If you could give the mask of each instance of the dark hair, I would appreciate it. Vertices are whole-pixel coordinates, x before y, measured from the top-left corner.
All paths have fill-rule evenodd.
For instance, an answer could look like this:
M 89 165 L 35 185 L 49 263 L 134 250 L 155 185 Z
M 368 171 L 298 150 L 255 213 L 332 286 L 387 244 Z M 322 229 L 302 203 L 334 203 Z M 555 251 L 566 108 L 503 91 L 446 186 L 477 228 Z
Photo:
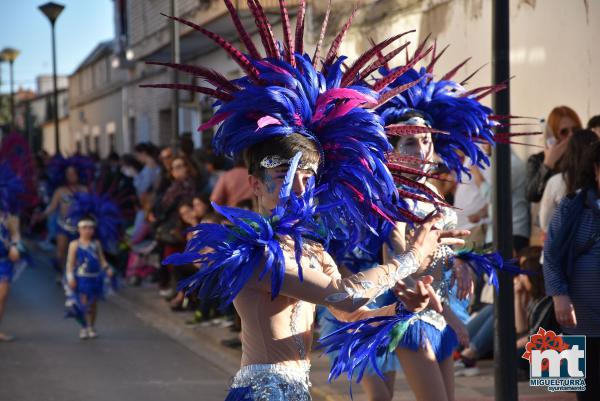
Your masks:
M 538 246 L 529 246 L 524 248 L 519 252 L 519 256 L 523 259 L 520 264 L 521 269 L 533 273 L 528 276 L 531 283 L 531 295 L 534 300 L 540 299 L 545 296 L 545 286 L 542 267 L 540 260 L 542 251 L 542 247 Z
M 591 166 L 587 163 L 587 155 L 590 150 L 590 146 L 599 140 L 596 133 L 590 130 L 582 129 L 574 132 L 572 136 L 568 139 L 567 148 L 560 163 L 559 168 L 563 175 L 566 185 L 566 195 L 574 194 L 576 190 L 588 185 L 585 181 L 587 170 L 591 170 Z
M 194 143 L 192 138 L 192 134 L 190 132 L 186 132 L 180 135 L 179 148 L 180 151 L 188 156 L 191 156 L 194 152 Z
M 600 167 L 600 139 L 591 146 L 585 157 L 584 167 L 582 169 L 581 188 L 593 188 L 597 187 L 595 172 L 596 168 Z
M 135 152 L 140 153 L 150 154 L 151 153 L 150 150 L 148 143 L 142 142 L 144 143 L 139 143 L 135 145 L 134 150 Z
M 260 164 L 263 159 L 267 156 L 276 155 L 286 159 L 292 159 L 298 151 L 303 153 L 302 159 L 310 163 L 318 163 L 320 159 L 320 154 L 316 144 L 310 139 L 298 133 L 294 133 L 284 137 L 275 137 L 256 144 L 247 149 L 244 153 L 244 159 L 248 168 L 248 173 L 262 180 L 265 169 Z
M 590 118 L 587 124 L 587 129 L 592 129 L 600 127 L 600 115 L 597 115 Z
M 193 208 L 193 198 L 189 197 L 186 197 L 179 201 L 177 208 L 178 206 L 178 209 L 184 206 L 189 206 L 187 207 Z
M 211 207 L 211 203 L 210 198 L 211 194 L 207 191 L 203 191 L 193 195 L 192 202 L 194 198 L 195 199 L 199 199 L 200 200 L 207 205 Z
M 108 155 L 107 159 L 110 161 L 114 161 L 118 162 L 120 159 L 119 155 L 115 152 L 113 151 Z
M 142 170 L 143 166 L 135 157 L 130 154 L 126 154 L 122 156 L 121 161 L 122 165 L 134 168 L 138 173 Z

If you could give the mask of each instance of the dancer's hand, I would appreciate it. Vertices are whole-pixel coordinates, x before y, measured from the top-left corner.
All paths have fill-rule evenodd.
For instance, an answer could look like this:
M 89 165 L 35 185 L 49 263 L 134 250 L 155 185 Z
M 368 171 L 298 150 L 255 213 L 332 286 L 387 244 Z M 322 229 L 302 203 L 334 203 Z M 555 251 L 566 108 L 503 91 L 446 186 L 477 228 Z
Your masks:
M 77 284 L 75 280 L 68 280 L 67 285 L 68 283 L 68 285 L 71 290 L 75 290 L 77 286 Z
M 465 325 L 455 314 L 451 312 L 444 313 L 444 317 L 448 325 L 454 330 L 456 334 L 460 344 L 465 348 L 469 347 L 470 339 L 469 334 L 467 329 Z
M 557 295 L 553 297 L 556 320 L 563 327 L 576 327 L 577 323 L 576 314 L 571 300 L 568 295 Z
M 467 230 L 449 230 L 445 231 L 434 228 L 434 225 L 440 222 L 443 216 L 439 213 L 430 217 L 416 229 L 413 245 L 417 250 L 422 258 L 421 263 L 421 268 L 427 267 L 431 262 L 433 256 L 439 245 L 459 246 L 463 246 L 465 242 L 458 237 L 465 237 L 471 233 Z
M 435 293 L 431 284 L 433 281 L 433 276 L 425 276 L 415 282 L 414 289 L 409 288 L 409 283 L 414 281 L 409 277 L 397 282 L 394 288 L 394 292 L 396 296 L 404 305 L 407 309 L 413 312 L 420 312 L 428 306 L 441 313 L 443 309 L 440 299 Z
M 456 296 L 459 300 L 463 300 L 473 293 L 474 289 L 474 283 L 472 278 L 471 271 L 469 266 L 466 262 L 459 258 L 454 258 L 454 260 L 452 268 L 453 270 L 451 278 L 450 287 L 453 287 L 456 282 L 457 288 Z

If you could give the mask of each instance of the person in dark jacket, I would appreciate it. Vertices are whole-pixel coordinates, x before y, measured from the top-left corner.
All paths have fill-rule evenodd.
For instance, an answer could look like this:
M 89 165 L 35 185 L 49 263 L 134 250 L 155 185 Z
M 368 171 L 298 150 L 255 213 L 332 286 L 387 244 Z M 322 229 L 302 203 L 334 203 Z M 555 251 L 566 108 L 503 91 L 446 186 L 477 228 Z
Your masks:
M 567 188 L 582 188 L 575 193 L 568 194 L 561 202 L 554 213 L 544 247 L 544 275 L 547 294 L 553 297 L 556 319 L 565 334 L 586 335 L 586 391 L 577 394 L 578 400 L 600 400 L 600 298 L 597 293 L 600 286 L 600 142 L 596 142 L 586 155 L 581 155 L 588 160 L 582 167 L 580 173 L 566 178 L 576 181 L 572 184 L 567 181 Z
M 546 146 L 544 151 L 530 156 L 527 162 L 527 172 L 526 193 L 527 201 L 535 203 L 541 200 L 545 187 L 546 183 L 551 176 L 557 173 L 557 165 L 565 151 L 568 137 L 577 129 L 582 129 L 581 121 L 576 112 L 567 106 L 560 106 L 553 109 L 548 117 L 546 128 Z

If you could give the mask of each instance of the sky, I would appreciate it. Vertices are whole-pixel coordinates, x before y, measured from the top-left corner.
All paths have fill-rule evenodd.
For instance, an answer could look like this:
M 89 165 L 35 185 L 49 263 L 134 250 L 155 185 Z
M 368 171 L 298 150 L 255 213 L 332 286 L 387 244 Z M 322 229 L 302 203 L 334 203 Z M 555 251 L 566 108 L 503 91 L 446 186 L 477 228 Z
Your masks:
M 51 34 L 50 20 L 37 8 L 49 0 L 0 0 L 0 48 L 9 47 L 18 49 L 21 53 L 14 63 L 14 73 L 15 91 L 19 86 L 35 90 L 35 76 L 52 73 Z M 73 72 L 77 67 L 99 42 L 110 39 L 114 36 L 113 9 L 113 0 L 54 0 L 66 7 L 56 21 L 56 31 L 57 73 L 67 75 Z M 2 63 L 2 83 L 1 90 L 4 94 L 9 91 L 9 70 L 8 63 Z

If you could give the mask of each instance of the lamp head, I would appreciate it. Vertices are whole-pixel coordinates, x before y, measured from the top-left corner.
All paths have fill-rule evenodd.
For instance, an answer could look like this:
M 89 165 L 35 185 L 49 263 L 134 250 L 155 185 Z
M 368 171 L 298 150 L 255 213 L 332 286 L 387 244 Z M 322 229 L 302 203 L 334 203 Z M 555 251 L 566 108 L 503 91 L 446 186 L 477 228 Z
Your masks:
M 50 21 L 53 25 L 56 20 L 65 7 L 63 5 L 56 3 L 52 2 L 48 2 L 38 7 L 41 11 Z
M 19 50 L 14 48 L 6 47 L 0 53 L 0 59 L 3 61 L 7 61 L 10 63 L 14 62 L 17 57 L 19 56 L 20 52 Z

